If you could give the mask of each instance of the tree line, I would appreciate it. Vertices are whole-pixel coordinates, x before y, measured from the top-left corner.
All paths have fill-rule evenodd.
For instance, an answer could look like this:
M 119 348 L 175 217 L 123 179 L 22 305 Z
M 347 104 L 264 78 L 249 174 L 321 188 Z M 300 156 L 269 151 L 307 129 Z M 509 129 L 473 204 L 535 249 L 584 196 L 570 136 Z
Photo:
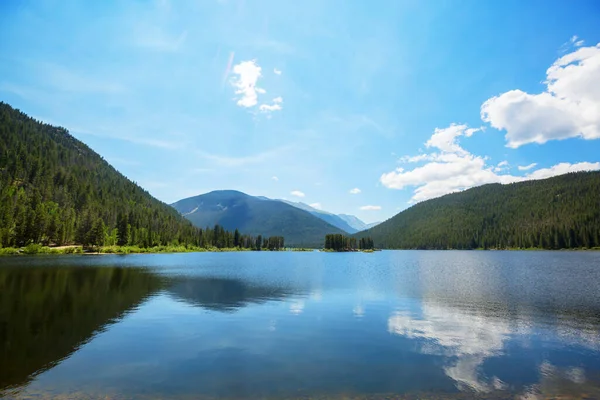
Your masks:
M 325 243 L 324 250 L 331 250 L 339 252 L 347 251 L 364 250 L 370 250 L 374 249 L 374 244 L 373 240 L 369 237 L 363 237 L 359 239 L 352 237 L 347 236 L 340 234 L 327 234 L 325 237 Z
M 31 243 L 46 245 L 62 245 L 79 244 L 89 246 L 112 245 L 127 245 L 143 247 L 186 245 L 223 248 L 232 247 L 275 250 L 283 248 L 284 240 L 280 237 L 267 238 L 246 236 L 237 232 L 229 232 L 220 227 L 201 229 L 195 227 L 170 206 L 152 197 L 149 193 L 114 169 L 108 162 L 83 143 L 72 136 L 63 128 L 51 126 L 35 120 L 0 101 L 0 247 L 20 247 Z
M 444 196 L 417 204 L 379 225 L 356 235 L 360 237 L 372 236 L 381 248 L 432 249 L 500 249 L 521 248 L 560 249 L 600 247 L 600 172 L 577 172 L 541 180 L 521 182 L 507 185 L 491 184 Z

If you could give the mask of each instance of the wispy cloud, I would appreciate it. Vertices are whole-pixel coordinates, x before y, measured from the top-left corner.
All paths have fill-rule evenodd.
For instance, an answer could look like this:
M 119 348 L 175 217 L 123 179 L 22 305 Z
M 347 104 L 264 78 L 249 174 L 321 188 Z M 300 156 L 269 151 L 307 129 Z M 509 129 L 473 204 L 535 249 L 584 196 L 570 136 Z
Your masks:
M 233 168 L 246 166 L 252 164 L 259 164 L 273 159 L 280 156 L 289 150 L 292 146 L 286 145 L 263 152 L 251 155 L 237 157 L 220 155 L 213 154 L 202 151 L 198 151 L 196 152 L 199 156 L 220 166 Z
M 236 54 L 232 51 L 229 56 L 227 65 L 223 73 L 222 81 L 222 85 L 224 85 L 231 72 L 232 67 L 235 55 Z
M 70 130 L 73 133 L 77 134 L 88 135 L 119 140 L 125 141 L 131 143 L 172 150 L 181 148 L 185 144 L 175 141 L 169 141 L 147 137 L 143 137 L 116 133 L 112 131 L 101 128 L 95 131 L 75 128 Z
M 281 75 L 282 73 L 282 71 L 277 69 L 276 67 L 273 71 L 276 75 Z
M 360 210 L 367 211 L 374 211 L 381 210 L 382 208 L 381 206 L 377 205 L 366 205 L 360 207 Z
M 296 197 L 300 197 L 301 198 L 305 197 L 305 193 L 302 193 L 304 192 L 297 190 L 293 190 L 295 191 L 290 192 L 290 194 Z
M 358 188 L 354 188 L 350 190 L 349 193 L 352 194 L 357 194 L 361 193 L 361 190 Z
M 584 41 L 580 39 L 579 39 L 577 35 L 575 35 L 570 38 L 570 43 L 577 47 L 579 47 L 583 45 L 584 43 Z
M 134 34 L 134 45 L 138 47 L 153 51 L 162 52 L 176 52 L 180 50 L 186 41 L 188 34 L 187 29 L 177 35 L 173 35 L 155 26 L 153 27 L 141 28 Z
M 320 210 L 322 210 L 322 204 L 318 202 L 313 203 L 309 204 L 310 207 Z
M 273 176 L 271 179 L 274 181 L 279 181 L 279 178 L 277 176 Z
M 531 163 L 531 164 L 524 166 L 518 166 L 518 169 L 521 171 L 526 171 L 531 169 L 537 166 L 537 163 Z

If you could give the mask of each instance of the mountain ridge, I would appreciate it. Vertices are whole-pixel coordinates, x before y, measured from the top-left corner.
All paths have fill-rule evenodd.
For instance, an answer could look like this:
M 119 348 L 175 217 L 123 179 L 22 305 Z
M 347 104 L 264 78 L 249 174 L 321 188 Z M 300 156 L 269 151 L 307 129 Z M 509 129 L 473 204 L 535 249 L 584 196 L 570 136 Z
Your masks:
M 377 247 L 395 249 L 482 249 L 529 248 L 560 249 L 565 248 L 588 248 L 600 246 L 600 170 L 565 174 L 545 179 L 506 184 L 489 184 L 450 194 L 416 204 L 375 227 L 358 233 L 356 237 L 372 237 Z
M 284 236 L 286 246 L 299 247 L 322 247 L 325 235 L 329 233 L 342 233 L 342 230 L 318 218 L 307 211 L 297 208 L 282 201 L 253 196 L 234 190 L 218 190 L 180 200 L 170 205 L 198 228 L 219 224 L 226 229 L 238 229 L 248 235 L 279 236 Z

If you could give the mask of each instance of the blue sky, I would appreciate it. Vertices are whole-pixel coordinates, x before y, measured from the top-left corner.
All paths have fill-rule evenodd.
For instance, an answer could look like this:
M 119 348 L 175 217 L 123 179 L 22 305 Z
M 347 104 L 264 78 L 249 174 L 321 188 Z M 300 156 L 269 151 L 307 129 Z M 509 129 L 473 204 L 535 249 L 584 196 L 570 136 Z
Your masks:
M 419 201 L 485 183 L 541 178 L 574 170 L 600 169 L 600 5 L 598 1 L 375 1 L 309 0 L 300 2 L 263 0 L 63 1 L 5 1 L 0 2 L 0 99 L 39 119 L 63 126 L 159 199 L 168 202 L 218 189 L 237 189 L 250 194 L 301 201 L 332 212 L 353 214 L 368 222 L 383 220 Z

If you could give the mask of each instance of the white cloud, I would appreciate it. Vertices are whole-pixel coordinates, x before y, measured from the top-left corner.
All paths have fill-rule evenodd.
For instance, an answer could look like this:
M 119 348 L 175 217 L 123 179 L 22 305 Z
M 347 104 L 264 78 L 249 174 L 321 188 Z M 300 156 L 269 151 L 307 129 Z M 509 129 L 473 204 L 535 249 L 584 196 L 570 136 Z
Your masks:
M 282 96 L 281 98 L 280 96 L 273 99 L 273 104 L 271 105 L 266 104 L 262 104 L 259 106 L 259 110 L 263 112 L 268 113 L 274 111 L 279 111 L 283 108 L 282 107 L 281 105 L 283 101 Z
M 517 89 L 506 92 L 487 100 L 481 107 L 481 118 L 495 128 L 506 131 L 507 147 L 516 148 L 529 143 L 537 143 L 542 144 L 550 140 L 560 140 L 575 137 L 591 140 L 600 138 L 600 84 L 600 44 L 589 47 L 581 47 L 555 61 L 546 72 L 546 91 L 538 94 L 530 94 Z M 579 43 L 575 37 L 575 44 Z
M 362 206 L 361 205 L 360 210 L 367 211 L 372 211 L 381 210 L 382 207 L 377 205 L 365 205 L 367 206 Z
M 298 190 L 293 190 L 295 191 L 290 192 L 290 194 L 297 197 L 301 197 L 301 198 L 305 197 L 305 193 L 302 192 Z
M 520 171 L 524 171 L 529 170 L 537 166 L 537 163 L 531 163 L 531 164 L 524 166 L 518 166 L 518 168 Z
M 500 172 L 505 170 L 508 169 L 509 165 L 508 161 L 505 160 L 501 162 L 497 164 L 498 165 L 494 168 L 494 172 Z
M 427 148 L 433 147 L 445 152 L 462 154 L 466 154 L 468 153 L 457 144 L 457 138 L 463 135 L 469 137 L 479 129 L 468 128 L 466 125 L 462 125 L 452 124 L 450 127 L 442 129 L 436 128 L 433 135 L 431 137 L 425 144 Z
M 430 147 L 445 149 L 440 152 L 420 155 L 416 157 L 402 157 L 410 162 L 427 162 L 408 171 L 402 168 L 384 174 L 380 177 L 380 181 L 385 187 L 395 189 L 403 189 L 407 187 L 415 187 L 411 202 L 417 202 L 441 196 L 446 194 L 489 183 L 510 183 L 533 179 L 541 179 L 570 172 L 600 169 L 600 163 L 579 162 L 574 164 L 562 163 L 546 169 L 538 170 L 524 176 L 515 176 L 508 174 L 501 174 L 503 163 L 493 166 L 486 163 L 487 158 L 469 153 L 458 144 L 458 137 L 467 136 L 468 129 L 466 125 L 453 125 L 444 129 L 436 129 L 432 138 L 428 142 Z
M 281 75 L 282 73 L 282 71 L 277 69 L 278 68 L 274 68 L 273 72 L 277 75 Z
M 362 191 L 358 188 L 354 188 L 350 190 L 349 193 L 352 194 L 360 194 L 361 192 Z
M 279 178 L 277 176 L 273 176 L 271 179 L 275 181 L 279 181 Z
M 282 107 L 278 104 L 269 105 L 265 104 L 261 104 L 259 107 L 260 112 L 261 111 L 266 112 L 278 111 L 282 109 Z
M 232 86 L 236 89 L 235 93 L 240 95 L 237 102 L 238 105 L 244 107 L 251 107 L 256 106 L 258 99 L 258 94 L 262 94 L 266 93 L 265 90 L 256 86 L 258 79 L 262 76 L 260 67 L 255 60 L 241 62 L 233 67 L 233 74 L 236 75 L 231 81 Z
M 577 35 L 571 36 L 570 43 L 577 47 L 583 46 L 584 42 L 583 40 L 577 40 L 579 39 Z
M 600 169 L 600 162 L 591 163 L 589 162 L 582 162 L 575 164 L 565 163 L 561 163 L 548 168 L 539 169 L 527 175 L 527 179 L 543 179 L 558 175 L 566 174 L 566 173 L 583 171 L 596 170 Z
M 322 210 L 322 206 L 321 203 L 317 202 L 316 203 L 312 203 L 308 205 L 311 207 L 319 210 Z

